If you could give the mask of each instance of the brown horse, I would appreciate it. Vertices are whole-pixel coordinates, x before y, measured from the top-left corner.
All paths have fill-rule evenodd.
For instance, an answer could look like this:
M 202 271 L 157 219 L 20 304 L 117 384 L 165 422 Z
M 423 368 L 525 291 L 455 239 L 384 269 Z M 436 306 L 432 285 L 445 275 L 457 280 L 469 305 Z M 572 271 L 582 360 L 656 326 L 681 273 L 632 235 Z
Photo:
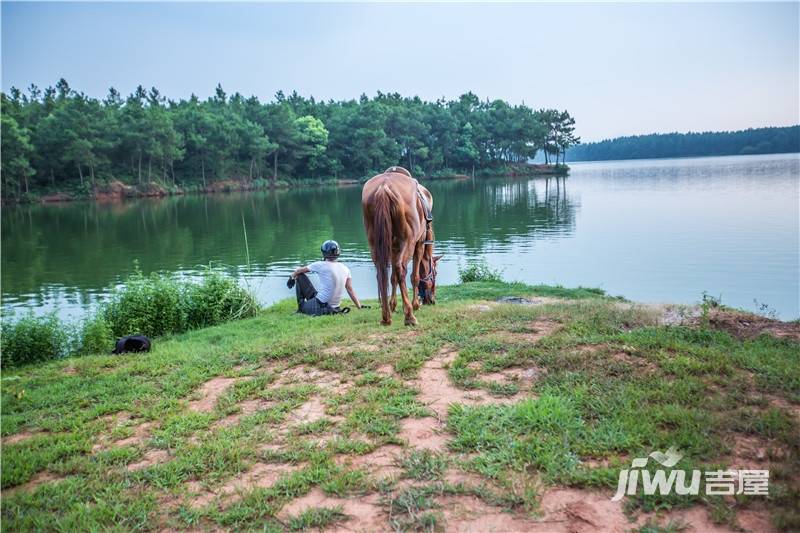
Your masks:
M 429 191 L 412 178 L 410 172 L 401 167 L 391 167 L 382 174 L 372 177 L 364 186 L 362 192 L 362 204 L 363 216 L 373 261 L 376 267 L 378 287 L 382 310 L 382 324 L 389 325 L 392 321 L 391 314 L 396 308 L 395 289 L 399 286 L 404 309 L 406 325 L 416 325 L 417 321 L 413 313 L 420 305 L 420 292 L 425 303 L 435 303 L 435 282 L 437 257 L 433 257 L 433 233 L 430 214 L 433 206 L 433 199 Z M 411 281 L 414 288 L 413 299 L 409 301 L 406 279 L 408 263 L 413 259 Z M 391 266 L 392 300 L 388 297 L 389 270 Z

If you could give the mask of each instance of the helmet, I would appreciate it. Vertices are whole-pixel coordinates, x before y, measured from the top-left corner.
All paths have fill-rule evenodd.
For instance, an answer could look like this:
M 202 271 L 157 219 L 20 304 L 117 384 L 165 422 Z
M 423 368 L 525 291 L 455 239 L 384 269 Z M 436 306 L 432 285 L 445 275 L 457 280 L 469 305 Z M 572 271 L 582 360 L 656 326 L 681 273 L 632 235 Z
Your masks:
M 322 244 L 321 249 L 322 254 L 324 258 L 337 258 L 340 254 L 340 248 L 337 242 L 333 240 L 327 240 Z

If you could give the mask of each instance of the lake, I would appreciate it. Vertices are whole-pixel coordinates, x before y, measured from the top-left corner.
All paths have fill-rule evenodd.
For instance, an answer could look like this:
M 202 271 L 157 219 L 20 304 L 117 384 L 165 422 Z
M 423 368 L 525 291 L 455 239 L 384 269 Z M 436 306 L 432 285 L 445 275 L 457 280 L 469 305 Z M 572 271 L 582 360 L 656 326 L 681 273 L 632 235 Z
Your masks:
M 697 303 L 705 291 L 729 305 L 755 311 L 761 304 L 784 320 L 799 318 L 800 226 L 800 154 L 586 163 L 574 163 L 569 178 L 445 180 L 425 183 L 435 196 L 436 251 L 446 255 L 440 263 L 439 283 L 456 283 L 459 265 L 482 257 L 509 280 L 601 288 L 635 301 Z M 338 240 L 343 250 L 342 260 L 351 266 L 358 296 L 376 297 L 376 284 L 360 213 L 360 186 L 350 186 L 136 200 L 112 204 L 79 203 L 2 207 L 2 308 L 5 313 L 31 308 L 38 314 L 54 310 L 67 320 L 83 316 L 138 265 L 143 272 L 168 271 L 190 276 L 208 265 L 221 265 L 248 284 L 264 305 L 293 295 L 284 284 L 289 273 L 298 265 L 318 259 L 320 243 L 329 237 Z M 248 266 L 243 221 L 249 245 L 250 261 Z

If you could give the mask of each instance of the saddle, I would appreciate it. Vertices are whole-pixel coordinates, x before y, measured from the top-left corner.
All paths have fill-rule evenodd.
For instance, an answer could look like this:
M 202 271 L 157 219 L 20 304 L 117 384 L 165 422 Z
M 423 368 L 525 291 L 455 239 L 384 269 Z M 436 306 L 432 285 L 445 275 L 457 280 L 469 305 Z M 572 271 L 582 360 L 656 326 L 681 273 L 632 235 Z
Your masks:
M 431 207 L 428 201 L 422 193 L 420 189 L 420 186 L 418 181 L 412 177 L 411 173 L 405 168 L 398 166 L 393 166 L 386 169 L 383 173 L 400 173 L 412 178 L 416 186 L 416 193 L 421 202 L 427 223 L 429 226 L 433 219 Z

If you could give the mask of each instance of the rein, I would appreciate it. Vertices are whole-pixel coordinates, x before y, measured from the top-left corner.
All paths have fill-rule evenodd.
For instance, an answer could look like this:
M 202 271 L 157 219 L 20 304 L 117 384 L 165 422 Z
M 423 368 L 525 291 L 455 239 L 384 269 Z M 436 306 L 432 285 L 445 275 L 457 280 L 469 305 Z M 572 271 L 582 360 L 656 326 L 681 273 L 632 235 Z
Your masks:
M 431 226 L 433 219 L 433 217 L 429 203 L 420 190 L 419 182 L 415 179 L 414 181 L 416 185 L 416 193 L 422 205 L 426 221 L 426 237 L 431 234 Z M 427 275 L 423 278 L 420 279 L 420 283 L 425 282 L 435 282 L 435 267 L 433 259 L 433 252 L 431 251 L 429 259 L 429 267 Z M 423 246 L 434 246 L 434 240 L 426 238 L 423 242 Z M 420 297 L 425 298 L 427 291 L 419 287 Z
M 420 189 L 419 183 L 416 179 L 414 180 L 416 187 L 416 193 L 422 205 L 425 216 L 426 222 L 426 235 L 430 230 L 433 217 L 430 206 L 428 202 L 423 195 Z M 435 241 L 427 239 L 423 241 L 423 245 L 433 245 Z
M 427 275 L 423 278 L 420 279 L 420 281 L 432 281 L 435 277 L 434 264 L 433 259 L 433 255 L 432 253 L 429 259 L 429 271 Z

